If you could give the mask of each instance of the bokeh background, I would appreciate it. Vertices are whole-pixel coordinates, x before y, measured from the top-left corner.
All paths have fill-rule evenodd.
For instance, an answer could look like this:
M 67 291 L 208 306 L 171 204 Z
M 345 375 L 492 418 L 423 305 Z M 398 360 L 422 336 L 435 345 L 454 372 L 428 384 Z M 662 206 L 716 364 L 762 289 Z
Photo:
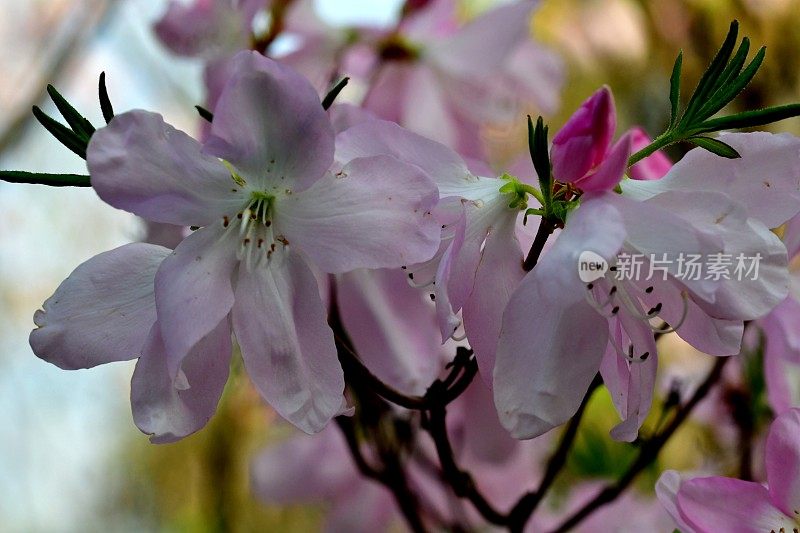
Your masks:
M 141 237 L 143 231 L 136 218 L 101 203 L 92 191 L 0 184 L 0 532 L 125 531 L 306 531 L 316 529 L 323 506 L 268 507 L 250 496 L 248 464 L 255 451 L 284 437 L 286 430 L 272 423 L 272 416 L 240 372 L 230 381 L 219 412 L 206 429 L 175 445 L 155 446 L 137 431 L 131 420 L 128 397 L 133 362 L 101 366 L 91 370 L 65 372 L 34 357 L 27 343 L 33 313 L 75 266 L 98 253 Z M 167 7 L 164 0 L 0 0 L 0 168 L 52 172 L 85 172 L 84 162 L 62 147 L 31 119 L 30 105 L 45 105 L 45 83 L 52 83 L 95 123 L 102 122 L 96 95 L 98 73 L 105 70 L 116 111 L 143 107 L 161 112 L 172 125 L 194 132 L 199 123 L 192 105 L 203 100 L 200 61 L 171 57 L 157 42 L 150 28 Z M 568 72 L 561 111 L 548 118 L 554 129 L 600 84 L 608 84 L 614 92 L 623 128 L 637 123 L 657 134 L 668 120 L 667 89 L 671 66 L 679 49 L 684 51 L 685 88 L 692 87 L 735 17 L 741 21 L 743 34 L 768 47 L 766 64 L 736 105 L 751 108 L 800 100 L 800 0 L 543 0 L 530 29 L 562 55 Z M 606 396 L 596 396 L 561 490 L 576 478 L 605 478 L 623 468 L 631 449 L 611 444 L 604 433 L 615 420 Z M 700 468 L 708 454 L 724 455 L 726 446 L 699 421 L 688 425 L 666 451 L 659 464 L 639 484 L 645 498 L 660 467 Z M 390 23 L 401 0 L 320 0 L 317 5 L 323 18 L 337 22 Z M 679 376 L 701 375 L 710 362 L 667 338 L 663 381 Z M 525 143 L 522 116 L 519 131 L 486 134 L 500 159 Z M 490 0 L 463 1 L 466 19 L 496 3 Z M 774 129 L 800 133 L 799 121 L 778 124 Z

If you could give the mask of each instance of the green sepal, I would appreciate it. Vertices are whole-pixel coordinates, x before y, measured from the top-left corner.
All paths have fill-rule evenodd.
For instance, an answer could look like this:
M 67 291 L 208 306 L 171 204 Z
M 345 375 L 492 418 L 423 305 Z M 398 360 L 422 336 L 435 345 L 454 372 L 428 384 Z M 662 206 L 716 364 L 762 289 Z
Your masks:
M 201 118 L 205 120 L 212 124 L 214 116 L 212 112 L 201 106 L 197 105 L 194 106 Z
M 552 178 L 551 165 L 548 148 L 548 127 L 544 125 L 543 118 L 538 116 L 535 128 L 530 114 L 528 117 L 528 144 L 530 156 L 539 181 L 542 198 L 542 204 L 547 212 L 549 204 L 552 202 Z
M 88 140 L 79 136 L 73 131 L 47 115 L 37 106 L 33 106 L 32 111 L 35 117 L 45 129 L 49 132 L 60 142 L 69 149 L 85 160 L 86 158 L 86 149 L 88 145 Z
M 84 117 L 57 91 L 53 85 L 47 84 L 47 91 L 52 100 L 67 123 L 77 135 L 87 140 L 92 136 L 95 131 L 94 126 Z
M 670 92 L 671 116 L 669 126 L 671 128 L 676 124 L 679 118 L 680 92 L 681 79 L 682 61 L 683 56 L 681 50 L 675 60 L 675 61 L 670 79 Z
M 114 116 L 113 106 L 112 105 L 108 93 L 105 80 L 105 72 L 101 72 L 98 85 L 99 100 L 102 113 L 106 124 L 110 123 Z
M 717 139 L 700 136 L 687 138 L 687 141 L 713 153 L 719 156 L 731 159 L 741 158 L 741 156 L 733 147 Z
M 344 77 L 331 89 L 322 101 L 322 105 L 323 109 L 328 110 L 332 105 L 338 96 L 345 87 L 349 82 L 350 77 Z

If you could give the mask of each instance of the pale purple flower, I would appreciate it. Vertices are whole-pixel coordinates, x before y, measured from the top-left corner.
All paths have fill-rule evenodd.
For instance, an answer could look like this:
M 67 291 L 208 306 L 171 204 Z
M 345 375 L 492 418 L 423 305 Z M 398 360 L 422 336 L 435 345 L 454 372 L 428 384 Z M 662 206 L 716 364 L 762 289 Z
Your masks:
M 654 180 L 661 179 L 672 168 L 672 163 L 668 157 L 661 151 L 657 151 L 633 165 L 629 170 L 630 178 L 637 180 Z M 631 145 L 631 151 L 634 153 L 648 146 L 653 141 L 641 127 L 634 127 L 631 131 L 632 138 Z
M 503 310 L 511 294 L 523 276 L 523 254 L 516 233 L 520 212 L 520 207 L 509 207 L 514 195 L 500 191 L 512 181 L 510 177 L 492 178 L 475 176 L 457 154 L 445 146 L 385 121 L 364 121 L 342 133 L 338 138 L 337 159 L 347 160 L 359 157 L 388 154 L 420 168 L 436 182 L 441 200 L 436 214 L 443 227 L 439 252 L 429 261 L 419 264 L 408 263 L 407 270 L 414 286 L 426 289 L 433 295 L 442 342 L 452 337 L 460 340 L 459 328 L 462 322 L 457 313 L 462 312 L 464 331 L 476 355 L 482 376 L 489 383 L 494 363 L 494 356 Z
M 291 70 L 253 52 L 243 52 L 235 58 L 236 69 L 220 99 L 210 135 L 204 146 L 163 122 L 161 116 L 139 110 L 121 114 L 91 138 L 87 160 L 95 190 L 106 202 L 152 221 L 199 227 L 158 264 L 154 279 L 155 320 L 145 286 L 154 280 L 137 276 L 135 310 L 144 309 L 139 320 L 126 322 L 111 293 L 101 302 L 91 281 L 96 272 L 68 279 L 40 313 L 31 340 L 37 355 L 74 368 L 76 359 L 84 366 L 140 356 L 131 387 L 136 425 L 159 441 L 177 439 L 200 428 L 213 412 L 228 371 L 231 332 L 235 333 L 248 374 L 267 401 L 282 415 L 304 431 L 316 432 L 343 409 L 344 382 L 313 267 L 332 274 L 363 268 L 384 268 L 424 260 L 436 253 L 440 229 L 430 213 L 437 199 L 435 185 L 418 169 L 389 156 L 367 157 L 334 164 L 334 131 L 312 85 Z M 65 299 L 83 305 L 86 315 L 99 320 L 106 305 L 123 317 L 96 334 L 107 341 L 109 354 L 98 340 L 91 351 L 73 351 L 69 344 L 60 348 L 50 337 L 63 330 L 80 337 L 88 327 L 73 332 L 70 316 L 82 310 Z M 118 275 L 118 299 L 133 298 L 126 275 Z M 106 275 L 104 262 L 93 259 L 90 263 Z
M 504 123 L 519 117 L 518 102 L 528 102 L 547 113 L 554 111 L 558 104 L 558 92 L 563 76 L 559 62 L 552 53 L 530 41 L 530 18 L 536 2 L 525 0 L 500 6 L 480 15 L 463 26 L 459 24 L 455 2 L 451 0 L 434 0 L 402 21 L 396 34 L 388 36 L 379 46 L 376 75 L 363 105 L 385 119 L 394 121 L 414 131 L 451 147 L 468 156 L 481 158 L 480 126 L 489 123 Z
M 786 134 L 727 134 L 721 138 L 740 152 L 742 159 L 727 160 L 700 149 L 692 150 L 659 181 L 626 180 L 622 184 L 623 195 L 600 191 L 582 195 L 580 206 L 568 216 L 567 225 L 533 271 L 524 278 L 505 311 L 494 373 L 495 400 L 504 426 L 519 438 L 532 438 L 568 420 L 574 413 L 595 373 L 600 370 L 624 422 L 611 432 L 616 439 L 633 440 L 648 411 L 657 367 L 653 320 L 662 319 L 689 343 L 708 354 L 723 355 L 739 353 L 744 321 L 762 317 L 785 298 L 789 284 L 785 247 L 768 228 L 782 224 L 800 209 L 800 140 Z M 697 279 L 681 275 L 679 254 L 709 257 L 714 254 L 750 257 L 760 254 L 758 277 Z M 646 274 L 652 258 L 673 258 L 653 275 L 618 279 L 612 272 L 589 284 L 577 275 L 581 253 L 590 251 L 619 269 L 622 254 L 642 254 Z
M 792 409 L 782 414 L 772 423 L 767 437 L 765 455 L 767 484 L 724 477 L 699 477 L 683 481 L 675 471 L 666 471 L 659 480 L 658 495 L 667 510 L 673 517 L 683 533 L 709 533 L 726 532 L 749 533 L 774 532 L 797 533 L 800 529 L 800 410 Z

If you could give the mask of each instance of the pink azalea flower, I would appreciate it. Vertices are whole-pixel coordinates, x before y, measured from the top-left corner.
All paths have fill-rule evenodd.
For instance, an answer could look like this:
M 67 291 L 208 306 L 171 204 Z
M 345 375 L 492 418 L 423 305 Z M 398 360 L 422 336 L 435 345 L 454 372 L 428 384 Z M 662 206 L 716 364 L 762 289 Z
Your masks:
M 515 233 L 521 208 L 508 206 L 514 197 L 503 190 L 511 183 L 510 177 L 492 178 L 475 176 L 460 157 L 450 149 L 389 122 L 372 120 L 357 125 L 340 134 L 336 157 L 346 160 L 380 154 L 389 154 L 423 169 L 437 184 L 441 200 L 436 212 L 443 226 L 441 247 L 432 260 L 419 264 L 408 263 L 407 269 L 414 285 L 428 290 L 433 294 L 442 341 L 454 336 L 462 323 L 457 314 L 462 310 L 464 330 L 477 357 L 482 376 L 488 382 L 491 376 L 502 314 L 509 297 L 523 276 L 523 253 Z
M 136 290 L 120 275 L 118 292 L 108 288 L 101 302 L 90 279 L 117 266 L 119 261 L 90 260 L 87 273 L 67 280 L 59 290 L 72 298 L 55 296 L 46 302 L 30 340 L 37 354 L 63 366 L 84 366 L 140 356 L 132 384 L 132 399 L 137 425 L 160 441 L 179 438 L 200 428 L 211 415 L 228 372 L 231 331 L 235 334 L 248 373 L 266 400 L 282 415 L 304 431 L 316 432 L 342 410 L 344 382 L 313 268 L 336 274 L 360 268 L 387 268 L 424 260 L 436 253 L 440 229 L 430 213 L 437 199 L 435 185 L 418 169 L 388 156 L 361 158 L 333 166 L 334 131 L 312 85 L 291 70 L 253 52 L 242 52 L 235 60 L 237 68 L 219 102 L 208 141 L 203 145 L 164 123 L 160 116 L 140 110 L 122 114 L 92 137 L 87 158 L 95 190 L 106 202 L 152 221 L 199 227 L 160 262 L 152 280 L 137 276 Z M 120 314 L 141 313 L 139 321 L 112 323 L 96 334 L 110 345 L 106 354 L 99 340 L 85 353 L 80 344 L 58 346 L 54 334 L 83 335 L 83 330 L 72 331 L 70 317 L 82 309 L 96 320 L 106 304 Z M 144 287 L 154 280 L 155 321 Z M 129 309 L 116 310 L 115 297 L 124 303 L 138 296 Z
M 672 471 L 665 472 L 659 481 L 659 498 L 685 533 L 716 533 L 721 531 L 742 533 L 773 532 L 797 533 L 800 529 L 800 410 L 792 409 L 779 416 L 772 424 L 767 437 L 765 454 L 767 486 L 755 482 L 723 477 L 706 477 L 681 480 L 679 475 Z
M 662 151 L 657 151 L 633 165 L 629 170 L 631 178 L 637 180 L 654 180 L 661 179 L 672 168 L 672 163 L 666 155 Z M 641 127 L 634 127 L 631 131 L 632 136 L 631 145 L 631 151 L 634 153 L 646 147 L 652 142 L 651 139 Z
M 369 90 L 364 106 L 383 118 L 396 122 L 416 132 L 456 149 L 462 154 L 478 158 L 482 155 L 479 126 L 492 122 L 504 122 L 517 118 L 520 111 L 514 102 L 531 102 L 544 112 L 552 112 L 558 104 L 557 95 L 563 76 L 559 62 L 551 53 L 530 41 L 530 18 L 536 2 L 526 0 L 507 4 L 488 11 L 462 26 L 458 22 L 456 3 L 452 0 L 434 0 L 402 22 L 396 35 L 391 35 L 379 44 L 377 75 Z
M 762 317 L 785 298 L 789 287 L 785 247 L 768 228 L 782 224 L 800 209 L 800 141 L 792 136 L 754 133 L 723 135 L 723 140 L 739 151 L 743 158 L 729 161 L 699 149 L 691 151 L 660 180 L 622 182 L 623 195 L 606 192 L 586 193 L 549 251 L 521 283 L 505 310 L 494 372 L 495 400 L 504 426 L 519 438 L 532 438 L 568 420 L 573 415 L 594 375 L 600 370 L 624 422 L 611 432 L 616 439 L 633 440 L 649 409 L 657 364 L 652 320 L 659 318 L 672 326 L 682 338 L 705 353 L 724 355 L 739 353 L 744 321 Z M 726 279 L 682 276 L 679 255 L 760 256 L 758 276 Z M 623 255 L 642 254 L 646 273 L 652 258 L 673 258 L 652 275 L 619 279 L 612 271 L 591 283 L 580 280 L 577 267 L 582 252 L 591 252 L 619 270 Z

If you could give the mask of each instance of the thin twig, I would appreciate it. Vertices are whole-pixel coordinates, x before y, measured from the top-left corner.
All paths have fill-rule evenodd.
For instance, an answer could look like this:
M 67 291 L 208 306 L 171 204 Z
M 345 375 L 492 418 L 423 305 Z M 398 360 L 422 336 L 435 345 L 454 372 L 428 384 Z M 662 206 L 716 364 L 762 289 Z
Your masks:
M 544 217 L 543 217 L 540 222 L 535 238 L 523 264 L 523 269 L 527 272 L 532 270 L 536 265 L 546 243 L 556 226 L 553 222 Z
M 670 424 L 660 433 L 643 443 L 638 456 L 625 473 L 615 482 L 607 486 L 593 499 L 567 519 L 553 532 L 562 533 L 572 529 L 599 508 L 613 501 L 622 494 L 641 471 L 655 460 L 663 447 L 673 434 L 687 418 L 700 401 L 707 395 L 715 383 L 719 380 L 723 369 L 729 358 L 720 356 L 716 361 L 708 376 L 695 392 L 689 401 L 677 411 Z

